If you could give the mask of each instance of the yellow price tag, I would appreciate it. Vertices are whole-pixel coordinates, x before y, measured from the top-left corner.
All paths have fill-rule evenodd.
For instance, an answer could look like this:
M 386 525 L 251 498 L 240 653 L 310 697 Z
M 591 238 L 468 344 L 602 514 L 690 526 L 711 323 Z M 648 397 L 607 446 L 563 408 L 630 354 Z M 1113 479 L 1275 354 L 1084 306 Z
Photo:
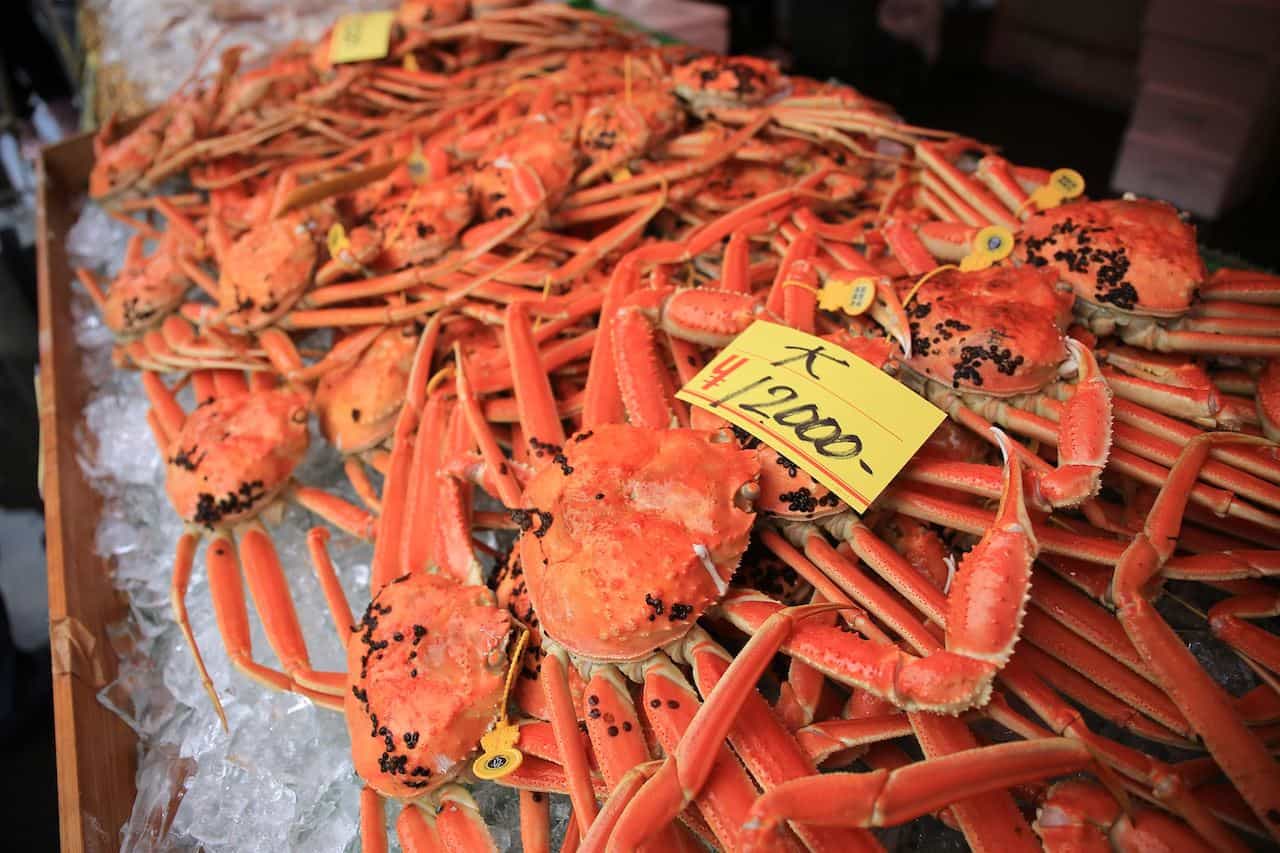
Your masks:
M 841 310 L 851 316 L 857 316 L 866 312 L 874 303 L 876 295 L 875 278 L 865 276 L 849 279 L 831 275 L 823 284 L 819 292 L 819 308 L 830 311 Z
M 388 12 L 354 13 L 341 16 L 335 26 L 331 37 L 329 57 L 331 63 L 336 64 L 380 59 L 388 55 L 390 44 L 390 36 L 396 13 Z
M 414 184 L 421 185 L 430 179 L 431 175 L 430 166 L 420 147 L 416 146 L 413 152 L 406 160 L 406 167 Z
M 1014 235 L 1007 227 L 992 225 L 980 230 L 973 240 L 970 253 L 960 260 L 959 268 L 963 271 L 969 272 L 988 268 L 1011 254 L 1014 247 Z
M 402 61 L 402 66 L 405 71 L 414 72 L 420 71 L 420 67 L 413 53 L 406 53 Z
M 520 736 L 519 727 L 505 720 L 501 720 L 481 738 L 482 754 L 473 761 L 472 772 L 480 779 L 491 781 L 507 775 L 519 767 L 523 760 L 523 755 L 515 746 Z
M 506 713 L 507 701 L 516 674 L 522 665 L 524 652 L 528 638 L 528 630 L 522 628 L 511 655 L 500 707 L 500 716 L 493 728 L 482 736 L 480 742 L 482 753 L 472 763 L 472 773 L 482 780 L 491 781 L 504 777 L 519 767 L 523 760 L 523 755 L 516 747 L 520 737 L 519 727 L 509 722 Z
M 1033 191 L 1028 200 L 1027 204 L 1034 204 L 1041 210 L 1057 207 L 1065 201 L 1076 198 L 1083 194 L 1086 182 L 1081 174 L 1073 169 L 1063 168 L 1052 172 L 1047 183 Z
M 863 513 L 923 444 L 945 416 L 943 412 L 867 362 L 830 342 L 782 325 L 757 320 L 677 393 L 678 398 L 707 410 L 739 426 L 790 459 L 846 501 L 855 510 Z
M 341 252 L 350 248 L 350 241 L 341 223 L 335 223 L 329 230 L 327 234 L 327 245 L 329 253 L 332 258 L 337 259 Z

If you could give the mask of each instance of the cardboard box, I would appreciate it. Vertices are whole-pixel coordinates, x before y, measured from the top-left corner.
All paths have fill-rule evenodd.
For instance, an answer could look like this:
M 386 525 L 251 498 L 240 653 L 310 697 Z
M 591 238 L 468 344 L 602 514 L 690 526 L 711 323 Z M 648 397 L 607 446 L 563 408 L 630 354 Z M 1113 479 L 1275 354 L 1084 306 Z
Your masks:
M 1140 42 L 1145 0 L 1075 0 L 1071 2 L 1045 2 L 1041 0 L 1004 0 L 998 5 L 1001 19 L 1021 29 L 1037 33 L 1048 38 L 1082 47 L 1095 47 L 1111 53 L 1128 54 L 1135 52 Z
M 1226 100 L 1168 87 L 1158 83 L 1143 83 L 1130 124 L 1130 129 L 1146 136 L 1184 147 L 1192 148 L 1236 162 L 1244 157 L 1254 135 L 1253 131 L 1258 122 L 1257 115 Z
M 1229 100 L 1238 108 L 1248 110 L 1263 108 L 1277 93 L 1276 83 L 1280 66 L 1280 55 L 1262 57 L 1239 54 L 1151 31 L 1144 38 L 1140 55 L 1139 76 L 1144 84 L 1155 83 L 1171 88 Z
M 1026 29 L 1002 17 L 990 41 L 986 61 L 989 66 L 1031 79 L 1054 90 L 1069 93 L 1093 102 L 1124 109 L 1131 104 L 1137 88 L 1136 44 L 1134 52 L 1108 53 L 1097 48 L 1073 43 L 1043 32 Z
M 1275 0 L 1151 0 L 1148 6 L 1145 27 L 1147 32 L 1170 36 L 1240 54 L 1273 58 L 1280 53 L 1280 3 Z
M 1125 142 L 1112 177 L 1113 188 L 1118 191 L 1166 199 L 1177 206 L 1207 218 L 1214 218 L 1242 197 L 1249 187 L 1248 182 L 1237 178 L 1238 172 L 1233 159 L 1150 136 L 1132 128 L 1126 135 Z

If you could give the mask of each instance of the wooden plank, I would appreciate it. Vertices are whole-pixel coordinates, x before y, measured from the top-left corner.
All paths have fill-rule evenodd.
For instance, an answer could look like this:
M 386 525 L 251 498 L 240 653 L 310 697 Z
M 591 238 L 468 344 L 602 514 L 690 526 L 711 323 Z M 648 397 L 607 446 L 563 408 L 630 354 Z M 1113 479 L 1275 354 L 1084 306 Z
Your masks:
M 101 500 L 85 479 L 76 458 L 76 430 L 82 419 L 87 389 L 74 336 L 71 308 L 71 272 L 63 245 L 76 215 L 74 200 L 85 190 L 93 157 L 91 136 L 83 135 L 43 150 L 39 167 L 37 226 L 41 428 L 50 611 L 61 844 L 64 853 L 119 850 L 120 832 L 131 811 L 135 795 L 136 737 L 123 721 L 98 702 L 94 663 L 108 682 L 115 677 L 116 663 L 104 627 L 124 617 L 126 607 L 109 580 L 110 565 L 93 551 Z

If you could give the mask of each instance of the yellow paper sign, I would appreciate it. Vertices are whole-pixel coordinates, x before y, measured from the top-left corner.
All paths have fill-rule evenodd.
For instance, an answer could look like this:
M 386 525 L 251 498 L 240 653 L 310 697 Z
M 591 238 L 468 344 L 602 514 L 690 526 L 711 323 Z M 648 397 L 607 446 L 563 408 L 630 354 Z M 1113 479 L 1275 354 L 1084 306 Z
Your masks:
M 678 398 L 707 410 L 746 430 L 793 462 L 845 500 L 855 511 L 864 512 L 921 446 L 945 416 L 943 412 L 867 362 L 832 343 L 782 325 L 757 320 L 677 393 Z
M 1035 204 L 1041 210 L 1057 207 L 1065 201 L 1076 198 L 1083 194 L 1085 187 L 1085 182 L 1083 176 L 1075 170 L 1064 168 L 1053 171 L 1047 183 L 1037 188 L 1032 193 L 1027 203 Z
M 341 17 L 336 24 L 331 37 L 329 59 L 334 64 L 380 59 L 389 53 L 391 29 L 395 18 L 395 12 L 350 13 Z
M 819 293 L 819 308 L 830 311 L 841 310 L 851 316 L 857 316 L 866 312 L 875 303 L 876 291 L 875 279 L 869 276 L 864 276 L 851 279 L 831 276 L 823 284 Z

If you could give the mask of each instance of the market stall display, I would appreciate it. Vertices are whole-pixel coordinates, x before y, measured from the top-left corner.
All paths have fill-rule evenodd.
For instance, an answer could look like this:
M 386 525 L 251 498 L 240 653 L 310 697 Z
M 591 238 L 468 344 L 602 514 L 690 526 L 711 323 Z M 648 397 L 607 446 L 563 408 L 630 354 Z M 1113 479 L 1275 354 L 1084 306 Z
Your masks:
M 231 48 L 213 78 L 188 85 L 131 128 L 109 123 L 98 136 L 87 206 L 69 241 L 82 287 L 74 333 L 98 386 L 85 404 L 85 474 L 108 499 L 95 538 L 135 610 L 122 673 L 103 692 L 145 742 L 130 839 L 180 837 L 214 849 L 292 845 L 380 849 L 390 809 L 401 844 L 463 849 L 511 846 L 874 849 L 889 828 L 933 812 L 977 847 L 1018 847 L 1082 835 L 1232 850 L 1276 832 L 1280 775 L 1267 748 L 1277 715 L 1275 635 L 1251 621 L 1273 615 L 1279 500 L 1276 280 L 1242 271 L 1205 272 L 1192 227 L 1161 201 L 1086 199 L 1078 174 L 1011 165 L 986 144 L 910 124 L 850 88 L 782 75 L 770 62 L 655 46 L 616 19 L 565 7 L 405 3 L 393 15 L 345 17 L 327 34 L 248 69 Z M 888 374 L 949 415 L 894 477 L 877 436 L 906 433 L 875 388 Z M 873 424 L 855 429 L 801 384 L 824 360 L 869 371 L 870 379 L 827 389 Z M 723 384 L 756 353 L 733 348 L 764 320 L 788 335 L 765 363 L 798 377 Z

